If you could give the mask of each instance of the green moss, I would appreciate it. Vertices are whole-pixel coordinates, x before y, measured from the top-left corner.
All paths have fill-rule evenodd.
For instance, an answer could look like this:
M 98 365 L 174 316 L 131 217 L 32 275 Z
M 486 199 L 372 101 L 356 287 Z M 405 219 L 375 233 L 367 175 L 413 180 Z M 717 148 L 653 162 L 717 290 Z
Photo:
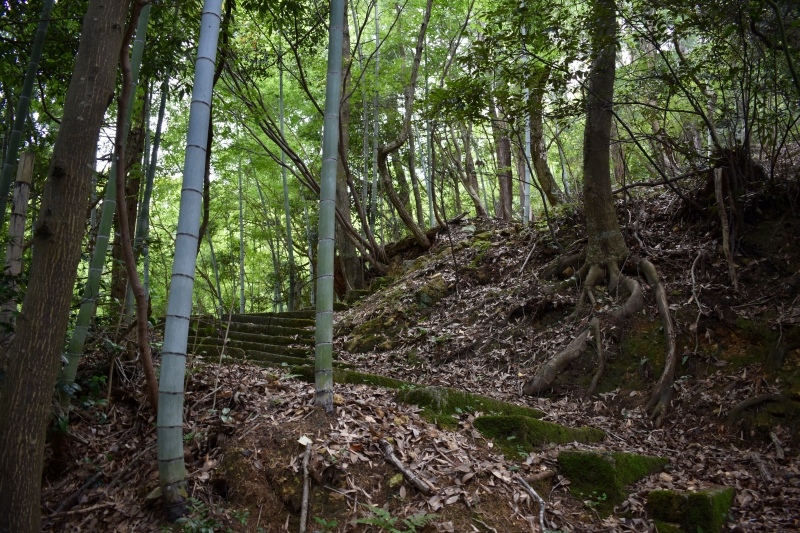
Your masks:
M 334 367 L 334 383 L 363 384 L 392 389 L 397 389 L 406 386 L 414 386 L 409 383 L 382 376 L 358 372 Z M 314 366 L 299 366 L 291 368 L 291 372 L 300 376 L 300 378 L 310 383 L 314 383 L 315 377 L 315 371 Z
M 396 397 L 397 401 L 417 405 L 423 408 L 423 416 L 428 419 L 445 427 L 452 427 L 457 426 L 457 422 L 452 416 L 453 414 L 478 411 L 486 413 L 523 416 L 531 418 L 540 418 L 544 416 L 543 412 L 537 410 L 449 388 L 439 387 L 415 387 L 401 390 Z
M 447 293 L 447 286 L 439 273 L 431 278 L 428 282 L 423 285 L 416 291 L 415 296 L 416 303 L 422 308 L 431 307 L 440 301 Z
M 719 533 L 727 516 L 734 497 L 734 489 L 730 487 L 720 487 L 694 492 L 678 492 L 663 490 L 653 491 L 649 493 L 646 506 L 649 513 L 657 520 L 679 523 L 682 529 L 688 533 Z
M 655 519 L 656 533 L 685 533 L 681 529 L 669 523 L 658 520 Z
M 485 436 L 494 440 L 507 456 L 513 456 L 516 451 L 528 452 L 543 445 L 550 443 L 562 444 L 572 442 L 592 443 L 602 441 L 605 436 L 605 431 L 589 427 L 569 428 L 553 423 L 539 420 L 525 416 L 515 415 L 507 416 L 483 416 L 475 419 L 474 426 Z
M 562 451 L 558 456 L 559 471 L 570 480 L 570 490 L 574 496 L 591 502 L 602 515 L 610 514 L 614 506 L 625 500 L 627 494 L 624 487 L 662 469 L 668 462 L 668 458 L 645 456 L 618 452 L 598 451 Z
M 362 323 L 353 329 L 353 335 L 367 335 L 379 333 L 383 329 L 385 320 L 383 315 L 377 317 Z

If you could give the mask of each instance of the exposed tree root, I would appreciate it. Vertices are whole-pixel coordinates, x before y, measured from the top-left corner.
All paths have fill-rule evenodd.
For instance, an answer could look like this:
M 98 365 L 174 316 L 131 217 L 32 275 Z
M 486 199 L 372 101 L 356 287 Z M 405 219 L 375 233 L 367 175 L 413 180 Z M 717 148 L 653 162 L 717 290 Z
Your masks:
M 666 293 L 653 264 L 644 259 L 637 258 L 634 262 L 647 281 L 654 293 L 666 340 L 665 367 L 647 402 L 646 409 L 653 409 L 652 413 L 656 426 L 660 427 L 674 393 L 673 384 L 678 359 L 674 325 L 669 309 Z M 588 298 L 594 306 L 595 298 L 593 290 L 596 285 L 607 279 L 610 294 L 628 294 L 625 301 L 611 313 L 617 321 L 626 321 L 644 308 L 644 298 L 640 283 L 634 279 L 622 274 L 616 262 L 612 261 L 607 264 L 583 265 L 578 274 L 586 272 L 581 300 L 570 318 L 574 318 L 580 311 Z M 594 332 L 598 356 L 598 368 L 589 390 L 590 395 L 596 390 L 605 368 L 605 364 L 602 345 L 602 329 L 598 318 L 594 317 L 586 327 L 582 329 L 567 347 L 552 358 L 522 388 L 523 393 L 531 395 L 537 394 L 551 387 L 560 373 L 585 352 L 588 346 L 590 330 Z M 552 262 L 544 273 L 562 272 L 566 265 L 576 269 L 575 262 L 580 260 L 581 255 L 575 255 Z
M 731 422 L 740 414 L 745 410 L 749 408 L 764 402 L 783 402 L 789 400 L 786 396 L 778 394 L 764 394 L 746 399 L 739 403 L 729 412 L 728 421 Z
M 764 368 L 767 371 L 775 371 L 779 370 L 783 367 L 786 354 L 789 352 L 800 348 L 800 342 L 795 342 L 786 345 L 770 353 L 765 363 Z
M 549 388 L 561 372 L 568 367 L 570 363 L 577 359 L 583 354 L 587 347 L 587 341 L 590 330 L 585 327 L 580 334 L 563 350 L 556 355 L 547 362 L 532 379 L 525 383 L 522 389 L 523 393 L 529 395 L 535 395 Z
M 596 317 L 591 320 L 590 324 L 594 332 L 598 363 L 598 367 L 587 393 L 589 395 L 593 394 L 597 387 L 605 369 L 605 360 L 602 341 L 602 333 L 599 321 Z
M 646 405 L 647 409 L 655 408 L 652 414 L 656 426 L 660 427 L 672 398 L 674 377 L 678 359 L 676 338 L 673 321 L 670 313 L 666 293 L 653 264 L 645 259 L 638 259 L 638 266 L 654 293 L 658 310 L 661 317 L 664 335 L 667 346 L 664 369 Z

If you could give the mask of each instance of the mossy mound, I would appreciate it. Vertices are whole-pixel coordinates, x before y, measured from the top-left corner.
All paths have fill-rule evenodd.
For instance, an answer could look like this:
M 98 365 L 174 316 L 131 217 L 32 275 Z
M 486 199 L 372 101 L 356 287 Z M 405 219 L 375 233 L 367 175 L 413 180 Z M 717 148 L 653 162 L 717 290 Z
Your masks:
M 423 408 L 423 415 L 428 419 L 445 427 L 457 427 L 457 422 L 452 415 L 461 413 L 479 411 L 485 413 L 533 418 L 540 418 L 544 416 L 543 412 L 533 409 L 445 387 L 416 387 L 403 389 L 397 394 L 396 401 L 417 405 Z
M 432 277 L 415 292 L 415 300 L 421 309 L 431 307 L 440 301 L 443 297 L 447 295 L 447 287 L 440 273 Z
M 346 346 L 347 351 L 353 353 L 363 353 L 373 351 L 381 352 L 391 350 L 394 346 L 393 338 L 403 326 L 403 314 L 395 312 L 390 313 L 388 312 L 377 317 L 367 321 L 355 327 L 352 332 Z
M 649 493 L 646 506 L 649 513 L 657 520 L 678 523 L 686 533 L 702 532 L 707 533 L 719 533 L 725 521 L 734 498 L 734 489 L 730 487 L 717 487 L 695 492 L 679 492 L 664 490 L 653 491 Z
M 588 505 L 596 508 L 601 515 L 609 515 L 615 506 L 625 500 L 627 494 L 624 487 L 660 470 L 670 461 L 666 458 L 646 456 L 619 452 L 597 451 L 563 451 L 559 454 L 558 461 L 560 473 L 569 479 L 571 483 L 569 487 L 573 495 L 586 501 Z
M 483 416 L 475 419 L 474 426 L 485 436 L 494 440 L 509 457 L 516 452 L 526 456 L 529 451 L 550 443 L 563 444 L 572 442 L 593 443 L 602 441 L 605 436 L 605 432 L 599 429 L 586 427 L 570 428 L 557 424 L 519 415 L 502 415 L 498 416 Z
M 413 386 L 409 383 L 382 376 L 358 372 L 334 367 L 333 372 L 333 377 L 334 383 L 361 384 L 371 385 L 384 388 L 397 389 L 404 386 Z M 300 376 L 300 378 L 310 383 L 314 383 L 315 379 L 315 370 L 313 366 L 299 366 L 291 368 L 291 372 Z

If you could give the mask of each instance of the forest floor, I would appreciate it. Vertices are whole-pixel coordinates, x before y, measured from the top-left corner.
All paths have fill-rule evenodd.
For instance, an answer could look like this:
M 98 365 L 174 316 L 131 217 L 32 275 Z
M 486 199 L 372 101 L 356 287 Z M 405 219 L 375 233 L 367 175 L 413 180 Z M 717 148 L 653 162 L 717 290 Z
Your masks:
M 566 444 L 517 453 L 484 438 L 472 425 L 479 413 L 465 408 L 446 424 L 436 423 L 418 407 L 395 401 L 396 390 L 360 384 L 336 384 L 336 417 L 327 417 L 313 407 L 313 387 L 286 370 L 190 360 L 187 373 L 185 445 L 192 508 L 189 521 L 173 526 L 165 523 L 159 504 L 154 419 L 142 395 L 141 374 L 133 368 L 115 378 L 107 407 L 95 400 L 106 395 L 107 354 L 98 351 L 82 367 L 87 398 L 72 416 L 67 444 L 48 446 L 42 501 L 45 531 L 201 531 L 297 531 L 302 495 L 304 435 L 311 439 L 309 531 L 397 531 L 539 532 L 539 506 L 516 480 L 526 478 L 546 502 L 546 528 L 556 531 L 655 531 L 655 525 L 644 510 L 648 492 L 657 488 L 690 491 L 722 485 L 736 489 L 726 531 L 800 531 L 800 350 L 789 351 L 780 370 L 765 370 L 764 363 L 781 347 L 800 340 L 798 290 L 787 282 L 800 268 L 800 217 L 795 210 L 797 187 L 789 183 L 786 190 L 751 196 L 736 259 L 739 291 L 731 286 L 716 219 L 689 213 L 671 193 L 640 197 L 618 205 L 631 252 L 648 256 L 663 278 L 677 330 L 681 357 L 671 409 L 661 428 L 655 428 L 641 404 L 664 366 L 664 339 L 651 290 L 642 282 L 647 305 L 643 315 L 611 329 L 603 340 L 607 368 L 594 395 L 585 393 L 598 365 L 591 349 L 539 397 L 521 396 L 521 387 L 551 355 L 563 348 L 587 317 L 568 323 L 580 290 L 552 293 L 540 273 L 559 254 L 545 220 L 528 227 L 494 221 L 466 220 L 437 235 L 434 246 L 424 254 L 414 246 L 393 246 L 392 280 L 336 317 L 336 346 L 340 361 L 358 370 L 421 385 L 445 386 L 544 411 L 545 420 L 572 427 L 591 426 L 607 432 L 602 444 Z M 575 449 L 608 449 L 669 458 L 669 467 L 628 487 L 630 495 L 609 517 L 599 515 L 596 501 L 574 498 L 555 461 L 560 451 Z M 579 212 L 566 206 L 554 213 L 553 232 L 566 252 L 577 252 L 586 243 Z M 379 440 L 391 439 L 401 462 L 424 475 L 433 488 L 428 496 L 417 491 L 385 459 Z M 761 403 L 729 420 L 730 411 L 745 399 L 764 394 L 781 394 L 786 401 Z M 601 314 L 615 304 L 615 299 L 601 291 L 592 312 Z

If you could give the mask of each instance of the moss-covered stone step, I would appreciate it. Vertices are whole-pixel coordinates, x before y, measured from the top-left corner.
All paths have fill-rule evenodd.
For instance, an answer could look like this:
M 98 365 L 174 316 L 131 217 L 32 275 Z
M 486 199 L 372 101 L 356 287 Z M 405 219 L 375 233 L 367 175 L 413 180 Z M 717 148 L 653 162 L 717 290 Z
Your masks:
M 253 324 L 240 322 L 232 322 L 230 328 L 230 332 L 234 332 L 274 336 L 291 337 L 296 336 L 310 338 L 314 339 L 314 324 L 300 327 L 276 325 Z M 224 326 L 221 331 L 224 335 Z
M 670 523 L 677 523 L 685 533 L 694 533 L 700 531 L 704 533 L 719 533 L 726 520 L 735 495 L 734 489 L 730 487 L 716 487 L 694 492 L 680 492 L 664 490 L 651 491 L 647 497 L 646 509 L 655 520 Z
M 300 327 L 313 326 L 315 322 L 315 312 L 306 312 L 304 310 L 300 316 L 266 315 L 257 315 L 253 314 L 241 315 L 231 315 L 231 323 L 245 323 L 280 326 L 291 327 Z
M 525 455 L 534 449 L 539 448 L 550 443 L 563 444 L 574 442 L 587 443 L 594 443 L 601 442 L 605 437 L 605 432 L 599 429 L 588 427 L 569 428 L 555 423 L 535 419 L 528 416 L 514 415 L 494 415 L 477 417 L 473 424 L 483 435 L 494 440 L 507 456 L 513 456 L 515 452 L 524 452 Z
M 232 317 L 260 317 L 291 318 L 314 318 L 316 313 L 315 309 L 303 309 L 303 310 L 276 312 L 265 312 L 241 314 L 233 314 Z
M 255 343 L 263 344 L 288 346 L 293 345 L 314 345 L 314 338 L 313 333 L 310 337 L 306 336 L 299 337 L 291 336 L 264 335 L 253 333 L 246 333 L 235 331 L 229 331 L 228 334 L 229 341 L 233 340 L 235 341 Z
M 581 451 L 567 450 L 560 453 L 558 457 L 559 472 L 570 480 L 569 488 L 574 496 L 583 500 L 603 515 L 611 514 L 614 506 L 623 502 L 627 495 L 624 487 L 663 469 L 670 462 L 667 458 L 608 451 Z
M 187 350 L 188 353 L 196 356 L 205 357 L 214 357 L 218 358 L 220 354 L 221 344 L 217 345 L 211 345 L 202 343 L 195 345 L 190 341 Z M 241 349 L 229 346 L 226 347 L 223 355 L 241 359 L 244 357 L 245 352 Z
M 545 414 L 538 410 L 450 388 L 442 387 L 421 387 L 412 385 L 398 392 L 396 399 L 401 402 L 418 405 L 423 408 L 423 415 L 441 425 L 449 427 L 457 426 L 457 422 L 452 415 L 462 413 L 479 411 L 483 413 L 512 416 L 520 416 L 532 418 L 542 418 Z
M 283 345 L 275 345 L 241 341 L 228 339 L 228 348 L 237 348 L 246 351 L 258 351 L 272 353 L 294 357 L 308 357 L 313 351 L 313 347 L 303 348 L 291 347 Z M 205 337 L 198 344 L 205 346 L 221 346 L 223 342 L 222 339 L 214 337 Z

